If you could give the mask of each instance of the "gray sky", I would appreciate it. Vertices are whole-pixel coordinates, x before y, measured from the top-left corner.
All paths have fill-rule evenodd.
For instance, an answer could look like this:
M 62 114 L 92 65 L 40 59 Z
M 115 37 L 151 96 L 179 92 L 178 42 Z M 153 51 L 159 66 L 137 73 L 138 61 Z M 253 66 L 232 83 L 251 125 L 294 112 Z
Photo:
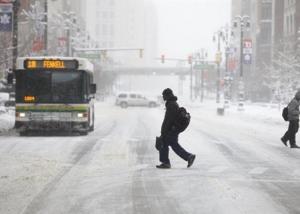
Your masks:
M 215 52 L 216 46 L 212 41 L 213 33 L 230 22 L 230 14 L 231 0 L 154 0 L 158 10 L 159 22 L 159 55 L 163 54 L 167 57 L 186 57 L 191 52 L 201 48 L 207 48 L 209 53 L 209 58 L 213 58 Z

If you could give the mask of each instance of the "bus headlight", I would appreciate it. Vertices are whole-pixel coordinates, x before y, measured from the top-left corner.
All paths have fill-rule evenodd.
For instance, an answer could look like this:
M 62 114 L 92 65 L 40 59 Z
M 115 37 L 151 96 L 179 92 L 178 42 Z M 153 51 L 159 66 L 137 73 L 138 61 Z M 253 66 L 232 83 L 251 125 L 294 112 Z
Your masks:
M 79 118 L 84 118 L 88 116 L 88 113 L 78 113 L 77 116 Z
M 26 113 L 22 112 L 21 112 L 17 113 L 18 118 L 19 117 L 23 117 L 22 118 L 26 117 Z

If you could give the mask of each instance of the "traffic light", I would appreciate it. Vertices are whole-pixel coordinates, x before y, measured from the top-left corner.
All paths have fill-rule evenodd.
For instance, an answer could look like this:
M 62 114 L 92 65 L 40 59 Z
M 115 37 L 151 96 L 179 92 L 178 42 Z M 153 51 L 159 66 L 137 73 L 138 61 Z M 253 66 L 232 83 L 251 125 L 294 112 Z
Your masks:
M 192 55 L 188 56 L 188 63 L 191 64 L 192 64 L 192 56 L 190 56 Z
M 161 63 L 164 63 L 165 61 L 165 55 L 163 55 L 165 54 L 161 55 Z
M 217 64 L 220 64 L 222 60 L 222 53 L 221 52 L 217 52 L 215 56 L 215 60 Z
M 101 50 L 101 53 L 104 59 L 106 59 L 107 55 L 107 50 L 103 50 L 102 52 Z
M 142 58 L 143 58 L 143 49 L 140 49 L 139 52 L 139 57 Z

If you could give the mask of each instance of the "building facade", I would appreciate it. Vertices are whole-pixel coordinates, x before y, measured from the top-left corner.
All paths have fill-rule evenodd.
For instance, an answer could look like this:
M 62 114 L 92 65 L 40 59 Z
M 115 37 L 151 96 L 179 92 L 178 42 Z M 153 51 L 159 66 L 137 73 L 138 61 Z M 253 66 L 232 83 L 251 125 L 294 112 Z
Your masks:
M 87 26 L 87 30 L 99 48 L 116 49 L 113 51 L 108 50 L 102 58 L 106 57 L 103 63 L 109 61 L 114 64 L 124 66 L 146 66 L 153 63 L 157 50 L 157 20 L 155 8 L 149 0 L 128 0 L 124 1 L 108 0 L 88 0 L 86 18 L 88 24 Z M 115 50 L 118 49 L 123 49 L 129 48 L 144 49 L 144 51 L 134 50 L 135 51 Z
M 299 52 L 299 48 L 300 48 L 299 44 L 300 32 L 299 33 L 300 27 L 300 1 L 294 0 L 284 0 L 284 13 L 283 18 L 284 16 L 283 28 L 284 53 L 288 53 L 290 52 L 293 53 L 297 55 Z

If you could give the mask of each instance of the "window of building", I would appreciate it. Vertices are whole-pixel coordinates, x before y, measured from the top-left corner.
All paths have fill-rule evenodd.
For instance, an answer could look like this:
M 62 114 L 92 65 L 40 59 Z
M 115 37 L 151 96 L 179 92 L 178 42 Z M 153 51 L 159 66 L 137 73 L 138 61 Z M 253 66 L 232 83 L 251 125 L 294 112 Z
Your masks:
M 110 12 L 110 18 L 113 19 L 114 19 L 114 12 Z
M 262 19 L 272 19 L 272 4 L 270 3 L 264 3 L 263 5 L 262 3 L 262 8 L 261 15 Z
M 104 11 L 102 14 L 102 16 L 104 20 L 108 18 L 108 13 Z
M 295 32 L 294 27 L 294 16 L 292 13 L 290 16 L 290 33 L 293 34 Z
M 108 28 L 106 24 L 103 24 L 102 27 L 102 31 L 103 35 L 107 35 L 108 33 Z
M 271 39 L 272 32 L 271 23 L 262 23 L 261 26 L 261 42 L 266 44 L 270 43 Z
M 290 30 L 290 16 L 286 16 L 286 23 L 285 21 L 286 25 L 286 29 L 285 27 L 286 33 L 287 34 L 289 34 Z
M 114 26 L 112 24 L 110 27 L 110 36 L 113 36 L 114 34 Z

